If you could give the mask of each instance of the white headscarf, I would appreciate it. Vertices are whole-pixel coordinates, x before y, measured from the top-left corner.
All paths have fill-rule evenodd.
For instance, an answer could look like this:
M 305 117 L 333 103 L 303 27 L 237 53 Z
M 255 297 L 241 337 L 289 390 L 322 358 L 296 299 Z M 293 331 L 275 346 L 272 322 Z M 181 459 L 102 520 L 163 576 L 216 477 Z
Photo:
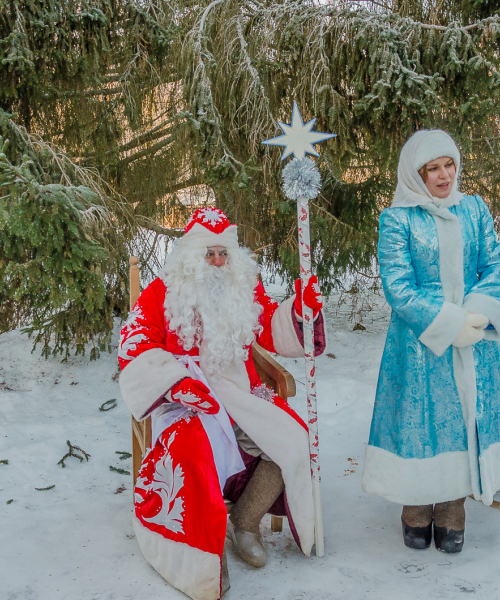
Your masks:
M 419 130 L 405 144 L 401 152 L 398 167 L 398 182 L 392 205 L 394 207 L 402 207 L 427 206 L 433 204 L 439 207 L 447 207 L 459 204 L 463 195 L 458 189 L 458 181 L 461 163 L 459 150 L 451 136 L 442 130 Z M 445 198 L 438 198 L 431 195 L 418 171 L 423 166 L 429 162 L 444 156 L 448 156 L 454 160 L 456 168 L 456 173 L 450 194 Z

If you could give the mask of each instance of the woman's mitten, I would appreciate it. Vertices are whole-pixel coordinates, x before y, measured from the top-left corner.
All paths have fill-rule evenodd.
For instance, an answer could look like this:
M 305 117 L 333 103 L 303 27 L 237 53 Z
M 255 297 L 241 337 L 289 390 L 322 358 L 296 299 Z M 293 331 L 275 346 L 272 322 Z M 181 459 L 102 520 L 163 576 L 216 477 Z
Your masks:
M 484 315 L 477 313 L 469 313 L 466 318 L 466 320 L 462 328 L 452 343 L 453 346 L 460 348 L 475 344 L 484 338 L 484 329 L 489 323 L 489 319 Z

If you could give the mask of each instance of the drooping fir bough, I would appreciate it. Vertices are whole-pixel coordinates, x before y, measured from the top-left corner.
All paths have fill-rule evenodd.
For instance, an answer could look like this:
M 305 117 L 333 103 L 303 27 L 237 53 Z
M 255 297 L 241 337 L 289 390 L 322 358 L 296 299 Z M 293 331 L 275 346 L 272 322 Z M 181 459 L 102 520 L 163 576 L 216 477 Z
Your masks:
M 123 258 L 126 252 L 124 236 L 120 230 L 125 230 L 127 223 L 126 213 L 117 201 L 103 191 L 85 169 L 78 168 L 63 154 L 34 135 L 30 136 L 15 126 L 5 113 L 0 113 L 0 126 L 8 138 L 0 138 L 0 330 L 4 331 L 19 323 L 26 324 L 27 331 L 34 336 L 34 345 L 42 344 L 42 354 L 61 353 L 67 358 L 71 346 L 79 353 L 84 353 L 87 342 L 93 342 L 90 357 L 95 358 L 101 350 L 109 347 L 114 308 L 122 303 L 125 295 L 126 267 Z M 122 216 L 122 225 L 117 222 L 117 216 Z
M 462 189 L 479 191 L 497 215 L 500 186 L 499 151 L 499 20 L 496 2 L 476 0 L 347 2 L 216 0 L 203 2 L 116 0 L 0 0 L 0 136 L 9 143 L 1 169 L 2 220 L 0 294 L 3 330 L 28 322 L 47 352 L 64 351 L 75 341 L 81 351 L 86 341 L 95 340 L 95 349 L 106 346 L 113 315 L 126 310 L 125 271 L 127 253 L 134 252 L 154 267 L 155 250 L 182 225 L 189 212 L 183 204 L 212 197 L 240 228 L 241 241 L 255 250 L 269 270 L 293 280 L 298 272 L 294 208 L 281 191 L 279 158 L 258 143 L 278 134 L 277 121 L 287 116 L 295 98 L 305 119 L 318 116 L 317 129 L 339 134 L 322 148 L 319 166 L 323 182 L 322 193 L 310 208 L 318 277 L 326 293 L 347 272 L 373 274 L 378 214 L 390 201 L 395 185 L 395 168 L 402 143 L 416 128 L 446 128 L 460 144 L 464 158 Z M 94 208 L 93 235 L 83 215 L 91 205 L 101 206 L 108 216 Z M 25 127 L 25 139 L 44 141 L 37 147 L 18 140 Z M 46 154 L 52 143 L 58 147 L 57 160 Z M 37 241 L 54 232 L 48 243 Z M 70 245 L 79 249 L 66 256 Z M 46 185 L 62 186 L 48 192 Z

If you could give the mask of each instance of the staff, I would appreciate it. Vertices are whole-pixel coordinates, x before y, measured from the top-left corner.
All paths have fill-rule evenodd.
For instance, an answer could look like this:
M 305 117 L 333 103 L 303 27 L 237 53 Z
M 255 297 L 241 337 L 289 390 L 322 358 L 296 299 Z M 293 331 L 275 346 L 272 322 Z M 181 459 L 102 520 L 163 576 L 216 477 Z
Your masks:
M 316 119 L 304 124 L 296 102 L 294 102 L 291 125 L 278 122 L 284 135 L 264 141 L 263 144 L 285 146 L 282 157 L 282 161 L 292 154 L 296 157 L 283 168 L 283 187 L 285 195 L 289 198 L 297 201 L 297 211 L 301 285 L 302 291 L 302 307 L 306 374 L 309 441 L 311 473 L 315 514 L 315 534 L 316 556 L 324 557 L 324 540 L 320 483 L 321 479 L 320 470 L 318 423 L 315 372 L 313 310 L 304 304 L 304 292 L 312 275 L 309 215 L 309 200 L 317 196 L 321 186 L 321 179 L 316 164 L 310 159 L 305 157 L 306 153 L 319 156 L 313 145 L 336 135 L 310 131 Z

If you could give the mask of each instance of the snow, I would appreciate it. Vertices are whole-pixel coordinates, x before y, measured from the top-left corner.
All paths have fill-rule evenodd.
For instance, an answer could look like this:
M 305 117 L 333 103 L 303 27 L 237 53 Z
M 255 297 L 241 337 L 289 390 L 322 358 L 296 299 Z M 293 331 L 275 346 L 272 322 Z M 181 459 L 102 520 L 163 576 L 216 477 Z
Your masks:
M 110 466 L 131 471 L 131 459 L 121 460 L 118 452 L 131 452 L 130 417 L 120 397 L 118 383 L 114 380 L 119 322 L 115 323 L 114 352 L 90 363 L 87 357 L 73 358 L 64 364 L 54 357 L 46 360 L 31 351 L 31 341 L 17 330 L 0 335 L 0 460 L 10 461 L 0 465 L 0 499 L 2 542 L 0 546 L 0 598 L 11 600 L 136 600 L 179 600 L 187 597 L 170 587 L 143 559 L 132 531 L 132 477 L 109 470 Z M 270 554 L 267 566 L 258 571 L 236 557 L 227 541 L 231 588 L 226 600 L 302 600 L 350 599 L 388 600 L 466 598 L 500 599 L 500 511 L 466 499 L 467 521 L 464 551 L 456 556 L 434 550 L 418 551 L 404 547 L 401 535 L 400 506 L 361 492 L 360 481 L 378 373 L 388 319 L 387 306 L 375 297 L 375 310 L 362 316 L 366 331 L 351 331 L 350 308 L 338 307 L 334 297 L 326 308 L 329 342 L 325 355 L 317 360 L 317 371 L 325 544 L 325 558 L 305 557 L 298 551 L 285 521 L 283 533 L 271 533 L 269 516 L 264 519 L 262 530 Z M 305 417 L 305 378 L 303 361 L 278 359 L 297 379 L 297 396 L 289 401 Z M 69 457 L 64 469 L 57 463 L 68 450 L 66 439 L 91 455 L 88 462 Z M 267 286 L 274 297 L 282 299 L 284 291 L 278 284 Z M 104 402 L 117 397 L 116 409 L 98 411 Z M 54 485 L 53 490 L 35 490 Z

